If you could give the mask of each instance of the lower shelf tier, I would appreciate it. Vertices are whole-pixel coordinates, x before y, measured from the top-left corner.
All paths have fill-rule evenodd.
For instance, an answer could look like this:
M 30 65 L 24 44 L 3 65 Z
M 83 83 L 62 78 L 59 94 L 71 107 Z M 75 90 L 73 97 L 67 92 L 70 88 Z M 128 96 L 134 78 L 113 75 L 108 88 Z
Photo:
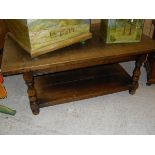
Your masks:
M 131 82 L 131 78 L 127 72 L 118 64 L 113 64 L 111 65 L 107 65 L 99 66 L 88 68 L 57 73 L 53 74 L 49 74 L 35 77 L 35 87 L 37 91 L 37 95 L 39 103 L 39 107 L 43 107 L 72 101 L 94 97 L 102 95 L 128 90 L 130 89 Z

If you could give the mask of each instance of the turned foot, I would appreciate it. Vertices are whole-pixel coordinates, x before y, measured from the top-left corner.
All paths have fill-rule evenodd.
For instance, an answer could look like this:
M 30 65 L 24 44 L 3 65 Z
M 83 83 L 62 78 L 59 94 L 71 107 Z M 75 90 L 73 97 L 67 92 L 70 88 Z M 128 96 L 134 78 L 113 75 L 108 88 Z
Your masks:
M 134 95 L 136 92 L 136 90 L 129 90 L 129 94 Z
M 151 86 L 151 83 L 147 82 L 146 84 L 147 86 Z
M 35 106 L 38 104 L 34 102 L 33 104 L 31 101 L 30 105 L 32 112 L 34 115 L 38 115 L 40 111 L 41 110 L 37 107 L 39 106 Z

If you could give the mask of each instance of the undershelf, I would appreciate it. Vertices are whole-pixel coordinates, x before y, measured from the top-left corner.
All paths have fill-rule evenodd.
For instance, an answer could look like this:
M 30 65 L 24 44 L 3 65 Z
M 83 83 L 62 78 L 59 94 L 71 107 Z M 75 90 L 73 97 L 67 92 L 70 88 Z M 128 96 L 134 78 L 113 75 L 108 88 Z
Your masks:
M 35 77 L 35 87 L 37 91 L 37 95 L 39 103 L 39 107 L 44 107 L 72 101 L 94 97 L 102 95 L 107 94 L 118 92 L 131 89 L 130 88 L 131 80 L 131 78 L 127 72 L 118 64 L 114 64 L 110 65 L 106 65 L 87 68 L 82 69 L 63 72 L 53 74 L 49 74 Z

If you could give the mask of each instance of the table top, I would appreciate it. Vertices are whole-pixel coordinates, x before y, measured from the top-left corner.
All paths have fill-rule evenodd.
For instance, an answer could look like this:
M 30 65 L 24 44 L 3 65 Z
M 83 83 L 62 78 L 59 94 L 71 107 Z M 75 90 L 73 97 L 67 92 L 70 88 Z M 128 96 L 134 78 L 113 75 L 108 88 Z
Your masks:
M 96 25 L 92 25 L 93 38 L 87 41 L 85 45 L 79 44 L 75 44 L 65 48 L 58 50 L 52 52 L 32 59 L 28 53 L 23 49 L 13 40 L 8 36 L 7 35 L 4 48 L 4 52 L 2 62 L 2 72 L 7 75 L 16 74 L 32 71 L 39 71 L 49 69 L 53 72 L 61 71 L 78 68 L 91 66 L 99 64 L 101 64 L 105 61 L 107 61 L 113 59 L 123 58 L 123 57 L 139 55 L 144 54 L 151 52 L 155 50 L 155 40 L 152 39 L 146 36 L 142 36 L 142 41 L 137 43 L 133 43 L 111 44 L 104 44 L 99 38 L 99 25 L 95 24 Z

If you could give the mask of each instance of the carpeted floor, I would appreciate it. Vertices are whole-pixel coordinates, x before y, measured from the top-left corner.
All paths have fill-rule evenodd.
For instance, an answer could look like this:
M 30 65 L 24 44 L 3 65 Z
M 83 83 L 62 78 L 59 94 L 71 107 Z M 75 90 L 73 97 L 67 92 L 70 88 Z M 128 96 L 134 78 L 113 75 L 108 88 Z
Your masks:
M 46 108 L 42 108 L 39 115 L 35 116 L 30 112 L 29 103 L 26 91 L 26 87 L 23 80 L 21 75 L 14 76 L 5 78 L 5 85 L 8 92 L 8 99 L 0 100 L 0 104 L 4 103 L 3 104 L 17 110 L 17 114 L 15 116 L 11 116 L 4 114 L 0 113 L 0 134 L 155 134 L 155 85 L 150 86 L 146 86 L 146 74 L 144 68 L 142 68 L 142 75 L 140 79 L 140 85 L 135 95 L 129 95 L 128 91 L 98 97 L 80 101 L 63 104 Z M 128 63 L 124 63 L 122 64 L 127 70 L 131 75 L 134 65 L 133 61 Z

